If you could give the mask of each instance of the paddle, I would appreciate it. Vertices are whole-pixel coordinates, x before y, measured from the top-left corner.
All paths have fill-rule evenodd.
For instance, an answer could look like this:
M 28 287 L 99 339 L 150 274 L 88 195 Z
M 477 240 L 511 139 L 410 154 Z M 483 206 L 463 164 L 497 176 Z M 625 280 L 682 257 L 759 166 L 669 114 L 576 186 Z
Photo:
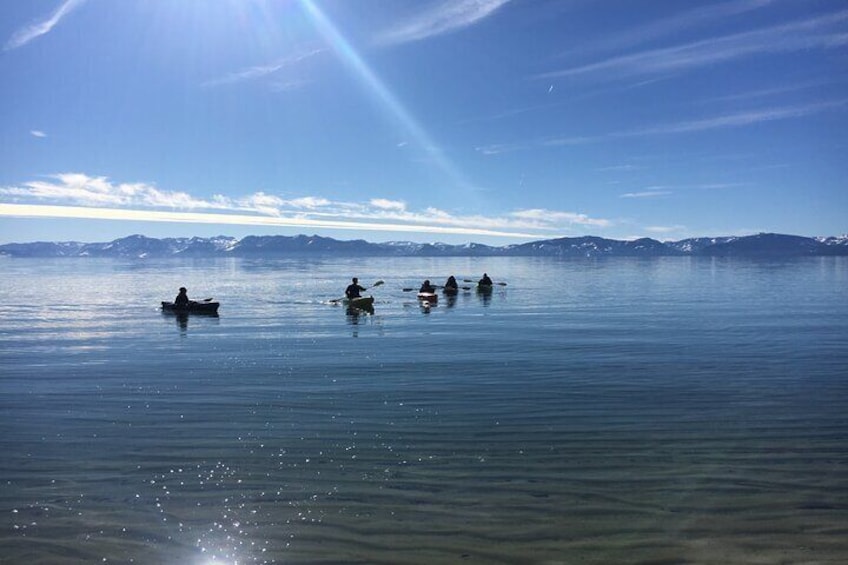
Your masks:
M 384 284 L 384 280 L 378 280 L 369 288 L 375 288 Z M 343 298 L 332 299 L 328 302 L 333 303 L 337 303 L 342 301 L 346 299 L 348 297 L 341 297 Z
M 415 288 L 402 288 L 401 290 L 404 292 L 409 292 L 419 290 Z M 460 287 L 456 287 L 463 290 L 471 290 L 471 287 L 466 286 L 462 286 Z M 440 285 L 435 285 L 435 288 L 443 289 L 447 287 Z M 468 281 L 466 282 L 470 282 L 472 281 Z M 503 283 L 504 285 L 507 283 Z
M 493 282 L 492 285 L 507 286 L 507 283 L 505 282 Z M 472 283 L 479 282 L 477 281 L 476 281 L 468 279 L 463 279 L 464 282 Z
M 457 290 L 461 289 L 462 290 L 471 290 L 471 287 L 467 286 L 459 286 L 455 287 L 449 287 Z M 437 285 L 437 288 L 444 289 L 450 288 L 443 285 Z

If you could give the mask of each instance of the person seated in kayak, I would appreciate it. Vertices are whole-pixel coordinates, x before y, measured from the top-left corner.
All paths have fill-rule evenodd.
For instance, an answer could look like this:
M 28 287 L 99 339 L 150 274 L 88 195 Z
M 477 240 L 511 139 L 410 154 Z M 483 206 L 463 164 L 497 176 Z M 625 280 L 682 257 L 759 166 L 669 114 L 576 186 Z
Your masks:
M 458 290 L 458 284 L 454 276 L 450 275 L 444 285 L 445 290 L 450 291 L 454 291 Z
M 431 285 L 429 280 L 425 280 L 419 290 L 420 293 L 434 293 L 436 292 L 436 288 Z
M 179 292 L 177 296 L 174 301 L 174 307 L 187 307 L 193 302 L 188 299 L 187 293 L 187 289 L 184 287 L 180 287 Z
M 360 291 L 365 291 L 366 289 L 358 284 L 358 278 L 354 277 L 352 279 L 352 284 L 348 285 L 345 291 L 345 294 L 348 299 L 360 298 Z
M 484 273 L 482 278 L 478 281 L 478 286 L 492 286 L 493 284 L 492 280 L 491 280 L 487 274 L 488 273 Z

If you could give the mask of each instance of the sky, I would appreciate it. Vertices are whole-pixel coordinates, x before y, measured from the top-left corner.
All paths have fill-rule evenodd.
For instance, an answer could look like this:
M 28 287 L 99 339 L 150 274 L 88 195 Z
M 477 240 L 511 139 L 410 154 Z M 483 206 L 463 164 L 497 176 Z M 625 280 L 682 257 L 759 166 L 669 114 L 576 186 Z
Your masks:
M 103 242 L 134 234 L 165 237 L 316 234 L 346 240 L 506 244 L 588 235 L 619 239 L 646 237 L 663 240 L 773 232 L 811 236 L 848 234 L 848 4 L 843 0 L 415 0 L 30 0 L 0 3 L 0 242 L 53 241 Z

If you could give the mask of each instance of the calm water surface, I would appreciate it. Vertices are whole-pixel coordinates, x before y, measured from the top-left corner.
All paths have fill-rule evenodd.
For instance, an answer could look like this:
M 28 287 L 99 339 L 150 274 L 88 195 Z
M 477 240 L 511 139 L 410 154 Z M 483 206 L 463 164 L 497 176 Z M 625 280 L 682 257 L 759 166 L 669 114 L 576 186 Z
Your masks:
M 844 257 L 765 262 L 679 258 L 566 261 L 547 259 L 401 259 L 111 261 L 107 260 L 0 260 L 0 558 L 5 563 L 669 563 L 848 563 L 848 263 Z M 476 280 L 484 271 L 508 284 L 483 297 L 472 291 L 425 311 L 404 288 L 451 275 Z M 221 302 L 220 316 L 182 319 L 158 311 L 159 300 L 171 300 L 182 284 L 193 298 L 213 297 Z M 340 296 L 351 275 L 367 286 L 380 279 L 374 314 L 355 314 L 327 302 Z

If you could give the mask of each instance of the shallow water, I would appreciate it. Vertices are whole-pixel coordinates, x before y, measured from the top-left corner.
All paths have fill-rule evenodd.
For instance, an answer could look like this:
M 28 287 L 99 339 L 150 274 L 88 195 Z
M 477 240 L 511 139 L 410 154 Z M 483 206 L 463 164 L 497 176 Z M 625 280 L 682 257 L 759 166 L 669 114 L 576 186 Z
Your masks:
M 143 563 L 637 563 L 842 563 L 848 560 L 848 321 L 848 261 L 840 257 L 764 262 L 681 258 L 560 261 L 547 258 L 353 259 L 115 261 L 94 259 L 2 260 L 0 303 L 0 561 L 12 563 L 126 562 Z M 484 270 L 507 284 L 485 297 L 471 291 L 425 310 L 403 289 L 451 275 L 475 280 Z M 156 308 L 184 284 L 193 298 L 213 297 L 221 302 L 220 317 L 164 315 Z M 350 313 L 327 302 L 340 296 L 351 275 L 367 286 L 379 279 L 374 315 Z

